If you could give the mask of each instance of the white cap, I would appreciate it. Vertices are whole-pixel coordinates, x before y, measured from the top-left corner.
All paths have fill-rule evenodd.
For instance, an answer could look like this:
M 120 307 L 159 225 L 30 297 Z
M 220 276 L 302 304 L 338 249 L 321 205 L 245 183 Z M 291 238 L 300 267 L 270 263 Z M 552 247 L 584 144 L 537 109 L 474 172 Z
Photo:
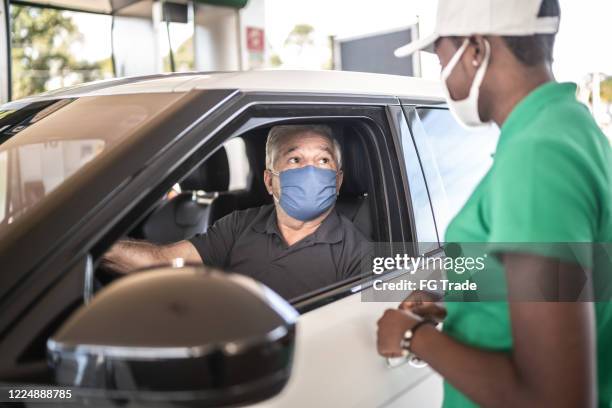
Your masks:
M 537 17 L 543 0 L 439 0 L 436 22 L 434 33 L 399 48 L 394 53 L 396 57 L 406 57 L 419 50 L 423 50 L 433 52 L 433 44 L 440 37 L 454 36 L 487 35 L 512 36 L 526 36 L 538 34 L 550 34 L 558 32 L 559 22 L 559 17 Z

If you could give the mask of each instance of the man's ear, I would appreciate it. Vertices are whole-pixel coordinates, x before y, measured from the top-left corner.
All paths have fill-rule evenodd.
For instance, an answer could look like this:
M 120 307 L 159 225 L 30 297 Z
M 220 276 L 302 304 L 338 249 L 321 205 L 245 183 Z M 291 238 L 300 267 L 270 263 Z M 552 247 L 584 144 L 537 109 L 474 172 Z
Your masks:
M 339 193 L 343 180 L 343 172 L 344 171 L 340 170 L 337 172 L 336 181 L 336 192 Z
M 264 172 L 263 177 L 264 175 L 264 182 L 266 189 L 271 196 L 273 191 L 272 186 L 272 178 L 273 176 L 270 171 L 266 169 Z

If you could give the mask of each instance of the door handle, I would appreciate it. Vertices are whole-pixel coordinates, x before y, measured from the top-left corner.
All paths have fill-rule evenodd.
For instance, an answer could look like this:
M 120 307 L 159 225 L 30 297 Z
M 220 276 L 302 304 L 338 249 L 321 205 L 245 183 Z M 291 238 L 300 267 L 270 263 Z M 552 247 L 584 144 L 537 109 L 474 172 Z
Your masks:
M 399 357 L 385 358 L 387 367 L 393 369 L 402 366 L 407 363 L 416 368 L 425 368 L 428 364 L 419 358 L 415 355 L 409 352 L 408 352 L 403 356 Z

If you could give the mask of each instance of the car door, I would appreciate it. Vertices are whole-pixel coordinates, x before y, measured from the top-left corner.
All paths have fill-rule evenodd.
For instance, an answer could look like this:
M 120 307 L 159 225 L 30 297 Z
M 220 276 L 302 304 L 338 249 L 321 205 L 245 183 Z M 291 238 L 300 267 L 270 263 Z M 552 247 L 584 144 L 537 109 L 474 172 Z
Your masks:
M 300 317 L 295 360 L 292 376 L 284 391 L 276 397 L 259 405 L 266 407 L 350 406 L 354 407 L 401 406 L 438 407 L 441 403 L 442 390 L 440 377 L 427 367 L 417 368 L 409 364 L 405 364 L 390 368 L 376 352 L 376 323 L 386 308 L 397 308 L 397 302 L 371 301 L 373 288 L 367 282 L 352 288 L 353 294 L 326 305 L 307 312 Z M 405 189 L 397 193 L 410 217 L 401 224 L 403 228 L 410 231 L 416 238 L 418 254 L 434 253 L 439 247 L 433 215 L 423 175 L 405 117 L 399 105 L 388 105 L 385 110 L 391 136 L 388 147 L 393 153 L 393 161 L 400 164 L 398 176 Z M 397 275 L 389 280 L 398 280 Z
M 60 253 L 77 254 L 84 259 L 83 263 L 75 263 L 69 275 L 82 278 L 74 279 L 75 293 L 81 291 L 90 296 L 92 261 L 88 251 L 96 258 L 116 239 L 137 223 L 163 192 L 173 185 L 181 173 L 201 164 L 204 158 L 232 134 L 245 130 L 246 120 L 251 118 L 261 122 L 264 115 L 277 115 L 277 120 L 310 121 L 329 117 L 370 121 L 375 132 L 374 148 L 379 156 L 380 171 L 384 176 L 378 188 L 383 196 L 379 197 L 384 207 L 377 220 L 386 232 L 386 242 L 433 242 L 434 247 L 438 245 L 431 207 L 427 202 L 423 175 L 416 159 L 416 150 L 397 99 L 349 96 L 252 94 L 234 96 L 233 105 L 227 104 L 190 133 L 183 135 L 177 142 L 147 161 L 149 165 L 123 186 L 121 191 L 110 198 L 105 211 L 98 211 L 87 227 L 75 229 L 70 242 L 80 240 L 73 248 L 59 241 Z M 439 406 L 441 392 L 439 379 L 427 368 L 416 368 L 407 364 L 390 369 L 376 353 L 375 344 L 376 321 L 386 307 L 396 307 L 397 302 L 367 302 L 363 300 L 370 289 L 366 280 L 330 290 L 295 304 L 302 312 L 299 322 L 294 366 L 290 382 L 280 395 L 261 404 L 265 406 L 392 406 L 407 403 L 419 406 Z M 285 108 L 292 116 L 280 116 L 273 110 Z M 415 250 L 420 253 L 431 250 L 431 243 Z M 46 305 L 40 301 L 33 310 L 41 310 Z M 39 320 L 50 319 L 41 313 Z M 166 163 L 174 163 L 171 169 Z

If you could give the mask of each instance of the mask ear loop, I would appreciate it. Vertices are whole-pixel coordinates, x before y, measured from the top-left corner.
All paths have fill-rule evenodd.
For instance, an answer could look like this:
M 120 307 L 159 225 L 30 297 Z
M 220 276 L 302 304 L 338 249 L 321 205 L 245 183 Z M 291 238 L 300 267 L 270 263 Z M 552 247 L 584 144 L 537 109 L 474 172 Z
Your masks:
M 484 76 L 487 70 L 489 62 L 490 56 L 490 45 L 488 40 L 484 39 L 485 47 L 485 56 L 482 65 L 478 69 L 475 76 L 470 89 L 470 94 L 476 91 L 481 85 L 484 79 Z
M 280 173 L 268 168 L 269 169 L 265 169 L 268 171 L 273 175 L 279 177 L 280 175 Z M 279 203 L 280 201 L 274 194 L 272 191 L 271 194 L 272 195 L 275 202 Z
M 451 58 L 446 67 L 442 71 L 441 76 L 443 81 L 446 82 L 446 81 L 452 72 L 465 51 L 469 43 L 469 39 L 466 38 L 461 46 Z
M 341 168 L 336 170 L 336 178 L 341 175 L 343 175 L 343 170 Z M 337 187 L 336 196 L 337 197 L 339 197 L 340 193 L 340 189 L 338 188 Z

